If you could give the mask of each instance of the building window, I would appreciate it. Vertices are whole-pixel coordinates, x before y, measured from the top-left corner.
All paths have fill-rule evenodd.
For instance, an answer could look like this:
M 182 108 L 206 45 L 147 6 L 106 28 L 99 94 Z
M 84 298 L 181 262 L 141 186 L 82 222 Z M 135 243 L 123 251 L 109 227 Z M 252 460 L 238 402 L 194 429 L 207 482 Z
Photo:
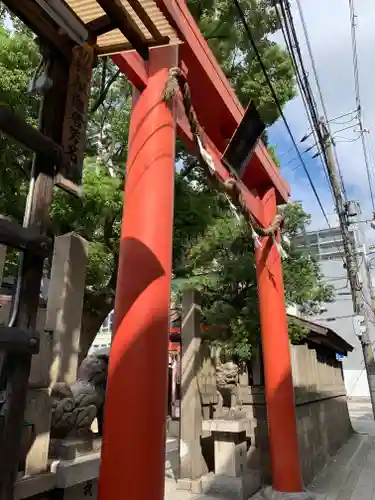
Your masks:
M 111 311 L 110 313 L 105 319 L 101 327 L 100 332 L 105 334 L 112 333 L 113 325 L 114 311 Z

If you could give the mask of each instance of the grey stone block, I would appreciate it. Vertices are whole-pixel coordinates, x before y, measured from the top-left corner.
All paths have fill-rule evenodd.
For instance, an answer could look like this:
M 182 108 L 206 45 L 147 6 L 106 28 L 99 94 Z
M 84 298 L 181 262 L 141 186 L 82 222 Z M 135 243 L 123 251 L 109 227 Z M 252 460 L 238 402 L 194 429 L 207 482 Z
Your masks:
M 253 498 L 253 500 L 315 500 L 315 496 L 311 493 L 306 491 L 300 492 L 286 492 L 286 493 L 275 491 L 271 486 L 267 486 L 256 494 Z
M 72 486 L 90 481 L 96 480 L 99 476 L 100 456 L 100 452 L 92 453 L 82 456 L 70 461 L 57 460 L 51 464 L 51 472 L 56 474 L 56 484 L 57 488 L 69 488 Z
M 77 438 L 55 439 L 51 439 L 50 442 L 49 454 L 50 458 L 54 458 L 64 460 L 73 460 L 79 456 L 87 453 L 100 451 L 101 447 L 101 440 L 94 440 L 91 436 L 86 438 Z
M 192 480 L 191 483 L 191 492 L 194 494 L 201 494 L 203 491 L 202 484 L 202 480 L 200 479 L 196 479 L 198 480 Z
M 249 500 L 247 499 L 261 488 L 261 476 L 259 471 L 253 471 L 255 472 L 250 472 L 241 477 L 231 477 L 220 475 L 209 474 L 202 477 L 202 492 L 207 495 L 220 498 L 224 498 L 226 500 Z
M 167 434 L 170 438 L 171 437 L 179 438 L 180 430 L 180 424 L 179 420 L 172 420 L 172 419 L 167 422 Z
M 191 485 L 192 481 L 191 479 L 187 479 L 181 478 L 177 480 L 176 485 L 176 489 L 182 491 L 190 491 L 191 489 Z

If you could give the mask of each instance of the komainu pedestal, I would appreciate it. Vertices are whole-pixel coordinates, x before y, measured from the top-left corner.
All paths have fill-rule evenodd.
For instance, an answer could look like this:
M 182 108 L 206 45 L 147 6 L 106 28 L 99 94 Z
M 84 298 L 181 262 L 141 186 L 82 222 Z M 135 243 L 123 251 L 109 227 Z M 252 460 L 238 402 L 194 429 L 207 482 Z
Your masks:
M 261 484 L 261 479 L 259 470 L 252 471 L 247 468 L 247 448 L 246 433 L 249 422 L 245 419 L 232 420 L 217 419 L 203 422 L 203 430 L 212 433 L 214 441 L 214 448 L 215 470 L 213 474 L 208 474 L 202 478 L 202 490 L 206 494 L 230 500 L 246 500 L 260 488 Z
M 267 486 L 257 493 L 251 500 L 316 500 L 316 497 L 311 493 L 306 491 L 300 492 L 279 492 L 275 490 L 271 487 Z
M 50 454 L 56 458 L 71 459 L 85 452 L 96 451 L 99 445 L 94 438 L 102 435 L 102 429 L 103 413 L 107 380 L 109 355 L 109 348 L 104 348 L 96 351 L 84 359 L 78 371 L 77 381 L 70 386 L 65 383 L 58 383 L 53 387 L 51 395 L 52 401 L 52 414 L 51 433 Z M 94 435 L 90 429 L 96 418 L 98 423 L 98 435 Z

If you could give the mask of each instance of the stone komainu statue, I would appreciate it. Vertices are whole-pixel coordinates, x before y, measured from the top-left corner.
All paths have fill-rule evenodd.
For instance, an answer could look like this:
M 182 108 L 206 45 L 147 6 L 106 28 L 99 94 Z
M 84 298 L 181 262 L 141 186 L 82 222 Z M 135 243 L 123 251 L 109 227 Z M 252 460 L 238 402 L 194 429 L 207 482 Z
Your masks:
M 222 411 L 225 407 L 233 410 L 237 408 L 237 399 L 238 383 L 239 369 L 238 365 L 232 362 L 221 363 L 217 361 L 216 370 L 216 378 L 219 401 L 218 406 L 218 411 Z
M 77 376 L 77 380 L 71 387 L 65 383 L 58 383 L 53 387 L 51 392 L 52 406 L 51 437 L 62 439 L 66 437 L 86 435 L 90 433 L 93 421 L 97 418 L 99 434 L 102 435 L 103 413 L 108 370 L 109 352 L 109 348 L 96 350 L 93 354 L 87 356 L 82 362 L 79 368 Z

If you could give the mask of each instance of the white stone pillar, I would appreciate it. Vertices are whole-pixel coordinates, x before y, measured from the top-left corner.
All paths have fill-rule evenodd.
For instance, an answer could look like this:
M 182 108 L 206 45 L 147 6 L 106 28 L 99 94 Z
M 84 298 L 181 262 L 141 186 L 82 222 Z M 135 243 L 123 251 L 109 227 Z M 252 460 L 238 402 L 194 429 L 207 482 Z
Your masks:
M 76 380 L 78 361 L 83 302 L 85 288 L 88 257 L 88 242 L 73 232 L 55 238 L 54 250 L 48 296 L 47 309 L 46 330 L 53 331 L 54 345 L 54 360 L 51 370 L 51 383 L 64 382 L 71 384 Z
M 180 479 L 186 479 L 195 480 L 199 478 L 208 471 L 202 454 L 200 442 L 202 431 L 202 408 L 198 385 L 199 359 L 199 351 L 201 342 L 200 333 L 201 320 L 200 297 L 197 291 L 186 291 L 183 297 L 183 307 L 181 337 L 182 350 L 181 367 L 181 400 L 180 421 L 181 429 L 180 436 L 181 444 L 187 449 L 187 453 L 180 459 Z

